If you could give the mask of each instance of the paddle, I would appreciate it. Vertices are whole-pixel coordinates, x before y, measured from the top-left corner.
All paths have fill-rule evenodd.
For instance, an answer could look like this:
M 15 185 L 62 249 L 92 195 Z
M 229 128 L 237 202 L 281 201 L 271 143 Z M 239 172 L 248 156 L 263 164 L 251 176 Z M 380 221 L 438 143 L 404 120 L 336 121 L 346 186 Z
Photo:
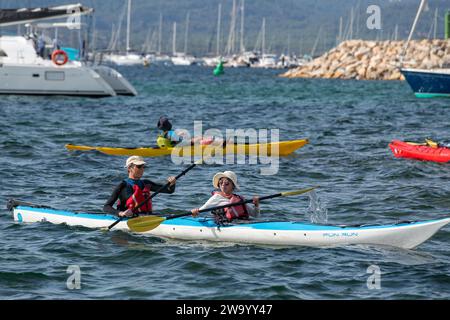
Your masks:
M 40 208 L 55 209 L 51 207 L 43 205 L 35 204 L 18 200 L 13 199 L 9 199 L 7 202 L 7 209 L 10 211 L 14 210 L 12 209 L 18 206 L 25 206 L 37 208 Z
M 152 230 L 160 225 L 163 221 L 181 217 L 188 216 L 192 214 L 191 212 L 187 212 L 181 214 L 173 215 L 168 217 L 150 216 L 139 217 L 128 220 L 127 224 L 131 231 L 136 232 L 144 232 Z M 303 194 L 309 192 L 313 190 L 318 187 L 311 187 L 309 188 L 287 192 L 279 193 L 271 195 L 265 196 L 259 198 L 260 201 L 271 199 L 277 197 L 284 197 L 298 195 Z M 218 210 L 233 206 L 242 205 L 253 202 L 253 198 L 249 200 L 247 200 L 220 206 L 203 209 L 198 211 L 200 213 L 207 212 L 215 210 Z
M 158 194 L 164 189 L 169 187 L 171 183 L 167 182 L 164 186 L 160 187 L 157 191 L 150 195 L 151 196 L 145 199 L 134 208 L 136 210 L 143 206 L 148 201 L 154 197 Z M 200 160 L 194 163 L 174 178 L 177 180 L 184 175 L 189 171 L 195 167 L 197 165 L 203 163 L 204 159 L 200 159 Z M 126 217 L 121 217 L 119 218 L 106 229 L 110 230 L 116 225 L 124 219 Z
M 411 145 L 424 146 L 428 146 L 432 148 L 437 148 L 441 146 L 440 143 L 438 143 L 430 139 L 425 138 L 425 143 L 420 143 L 410 142 L 406 141 L 407 144 Z

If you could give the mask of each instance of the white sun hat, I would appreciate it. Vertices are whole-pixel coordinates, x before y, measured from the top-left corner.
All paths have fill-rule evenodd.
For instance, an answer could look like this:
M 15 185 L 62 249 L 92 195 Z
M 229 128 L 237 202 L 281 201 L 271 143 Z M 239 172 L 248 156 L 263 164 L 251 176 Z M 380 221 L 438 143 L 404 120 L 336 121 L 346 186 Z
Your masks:
M 213 185 L 215 188 L 219 188 L 219 180 L 224 177 L 230 179 L 233 183 L 235 187 L 235 189 L 239 190 L 239 186 L 237 183 L 237 175 L 232 171 L 227 171 L 223 172 L 220 172 L 214 175 L 213 180 Z
M 129 168 L 130 165 L 145 165 L 146 163 L 143 158 L 144 157 L 138 156 L 132 156 L 128 158 L 126 162 L 125 168 Z

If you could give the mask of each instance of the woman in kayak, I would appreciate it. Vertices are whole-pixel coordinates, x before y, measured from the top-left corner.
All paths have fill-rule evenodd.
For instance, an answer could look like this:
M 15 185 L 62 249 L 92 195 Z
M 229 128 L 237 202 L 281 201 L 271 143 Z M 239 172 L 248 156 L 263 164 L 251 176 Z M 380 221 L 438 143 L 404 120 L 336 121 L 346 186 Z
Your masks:
M 213 186 L 221 191 L 213 191 L 212 195 L 210 198 L 202 207 L 191 210 L 193 217 L 197 216 L 201 210 L 213 207 L 226 205 L 232 203 L 240 202 L 245 200 L 242 196 L 235 194 L 234 191 L 239 189 L 237 182 L 237 176 L 233 171 L 218 172 L 213 178 Z M 259 196 L 253 196 L 253 205 L 247 205 L 249 204 L 235 206 L 223 209 L 218 212 L 212 212 L 220 222 L 226 221 L 230 222 L 236 219 L 241 219 L 246 220 L 250 217 L 259 217 L 260 213 L 259 204 Z
M 104 212 L 117 215 L 121 217 L 130 217 L 135 214 L 152 212 L 152 200 L 147 198 L 150 198 L 150 192 L 159 190 L 164 185 L 147 180 L 141 180 L 143 175 L 146 163 L 142 157 L 138 156 L 132 156 L 127 159 L 125 167 L 128 169 L 128 178 L 124 180 L 114 189 L 112 194 L 103 207 Z M 171 194 L 175 191 L 175 187 L 176 181 L 175 177 L 171 176 L 167 180 L 170 184 L 170 186 L 161 190 L 160 192 Z M 137 206 L 147 199 L 149 200 L 139 208 L 136 209 Z M 116 210 L 113 206 L 118 199 L 119 201 Z

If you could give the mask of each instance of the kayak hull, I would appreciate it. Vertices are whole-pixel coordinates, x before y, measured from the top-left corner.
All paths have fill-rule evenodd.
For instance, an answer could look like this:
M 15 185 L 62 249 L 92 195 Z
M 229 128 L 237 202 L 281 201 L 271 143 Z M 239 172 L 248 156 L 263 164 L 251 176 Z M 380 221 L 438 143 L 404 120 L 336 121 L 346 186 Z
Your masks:
M 287 156 L 302 147 L 309 143 L 308 139 L 303 139 L 301 140 L 281 141 L 281 142 L 261 144 L 238 144 L 225 146 L 224 148 L 205 145 L 203 145 L 169 148 L 124 148 L 102 147 L 84 146 L 68 144 L 66 146 L 67 150 L 81 151 L 91 151 L 95 150 L 109 155 L 122 156 L 133 156 L 152 157 L 172 155 L 181 157 L 188 156 L 200 156 L 208 152 L 214 151 L 215 156 L 221 152 L 224 154 L 239 154 L 265 156 Z
M 431 237 L 441 228 L 450 223 L 450 217 L 441 219 L 415 222 L 405 222 L 396 224 L 364 226 L 343 226 L 321 225 L 297 222 L 276 221 L 254 222 L 246 222 L 218 227 L 211 218 L 203 218 L 183 217 L 165 221 L 156 228 L 141 234 L 163 238 L 185 240 L 199 240 L 251 244 L 282 246 L 299 246 L 322 247 L 357 244 L 385 245 L 409 249 L 416 247 Z M 117 217 L 105 214 L 77 213 L 46 208 L 39 208 L 24 206 L 18 206 L 13 209 L 14 220 L 22 223 L 45 222 L 92 228 L 106 228 L 115 221 Z M 118 223 L 113 229 L 130 231 L 125 220 Z
M 388 144 L 395 157 L 400 158 L 416 159 L 418 160 L 438 162 L 450 162 L 450 148 L 442 147 L 433 148 L 433 147 L 400 141 L 399 140 L 395 140 Z

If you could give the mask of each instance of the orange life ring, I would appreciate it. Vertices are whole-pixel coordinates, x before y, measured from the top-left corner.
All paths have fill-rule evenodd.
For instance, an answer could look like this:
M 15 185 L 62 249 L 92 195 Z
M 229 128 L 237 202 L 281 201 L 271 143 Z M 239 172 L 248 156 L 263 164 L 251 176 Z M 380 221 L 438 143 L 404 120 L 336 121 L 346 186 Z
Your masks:
M 52 60 L 56 65 L 61 66 L 67 63 L 68 61 L 68 56 L 66 52 L 62 50 L 56 50 L 52 53 L 51 58 Z M 58 60 L 58 58 L 61 54 L 64 58 L 64 60 L 62 61 Z

